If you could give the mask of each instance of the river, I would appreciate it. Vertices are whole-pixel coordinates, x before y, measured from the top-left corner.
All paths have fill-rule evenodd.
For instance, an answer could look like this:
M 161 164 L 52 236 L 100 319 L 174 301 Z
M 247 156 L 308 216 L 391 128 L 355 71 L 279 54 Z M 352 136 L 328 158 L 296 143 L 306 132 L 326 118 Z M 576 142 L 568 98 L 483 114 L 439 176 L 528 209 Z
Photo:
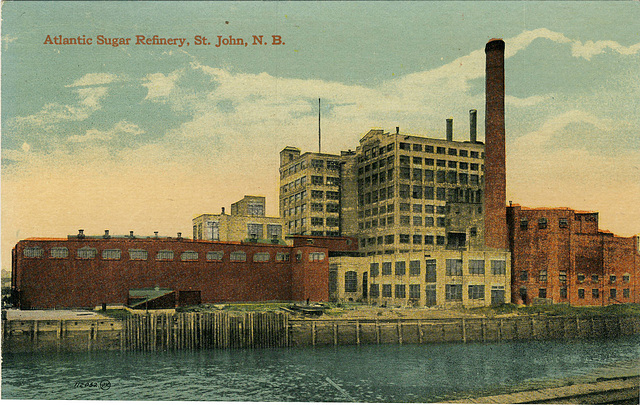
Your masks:
M 101 352 L 26 354 L 7 354 L 2 357 L 2 399 L 63 399 L 245 401 L 348 402 L 436 402 L 465 393 L 500 392 L 525 385 L 546 384 L 555 380 L 565 380 L 608 370 L 637 374 L 640 355 L 640 335 L 605 340 L 573 340 L 452 344 L 357 346 L 167 352 L 155 353 L 125 352 Z

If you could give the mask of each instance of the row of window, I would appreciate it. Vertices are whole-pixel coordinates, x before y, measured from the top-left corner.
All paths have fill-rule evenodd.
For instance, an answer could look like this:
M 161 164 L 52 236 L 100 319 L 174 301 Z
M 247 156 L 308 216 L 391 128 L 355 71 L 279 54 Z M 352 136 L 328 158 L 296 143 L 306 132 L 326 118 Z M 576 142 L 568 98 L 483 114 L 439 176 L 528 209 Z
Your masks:
M 339 217 L 328 217 L 324 219 L 320 218 L 312 217 L 310 224 L 312 226 L 316 226 L 339 227 Z M 304 227 L 308 225 L 307 218 L 302 218 L 300 219 L 292 220 L 288 222 L 289 230 L 290 233 L 294 233 L 296 229 L 300 227 Z
M 548 222 L 547 218 L 538 218 L 538 229 L 548 229 Z M 528 218 L 524 217 L 520 219 L 520 230 L 527 230 L 529 226 Z M 559 218 L 558 223 L 558 228 L 568 228 L 569 223 L 567 218 Z
M 369 294 L 371 298 L 377 298 L 381 296 L 383 298 L 407 298 L 407 289 L 405 284 L 382 284 L 382 290 L 378 284 L 371 284 L 369 288 L 370 290 Z M 463 288 L 462 284 L 447 284 L 445 287 L 445 301 L 462 301 L 463 292 Z M 468 285 L 468 299 L 473 300 L 485 300 L 485 285 Z M 408 290 L 408 298 L 413 299 L 420 299 L 420 284 L 410 284 Z M 426 291 L 427 295 L 435 293 L 435 285 L 426 287 Z M 392 293 L 395 288 L 395 294 Z
M 311 190 L 311 199 L 330 200 L 339 200 L 340 195 L 338 191 L 327 191 L 325 192 L 321 190 Z M 282 201 L 283 205 L 292 205 L 307 198 L 307 193 L 305 189 L 299 193 L 283 198 Z
M 540 270 L 538 273 L 538 282 L 547 282 L 547 270 Z M 519 276 L 520 281 L 528 281 L 529 277 L 529 274 L 527 270 L 521 270 Z M 560 283 L 566 283 L 567 279 L 567 275 L 565 271 L 560 271 L 558 277 Z M 578 283 L 584 283 L 586 279 L 585 275 L 581 273 L 578 273 L 576 279 Z M 591 274 L 591 283 L 600 283 L 600 276 L 597 274 Z M 625 273 L 622 277 L 622 280 L 625 284 L 630 282 L 630 273 Z M 611 274 L 613 275 L 609 275 L 609 283 L 613 284 L 617 282 L 617 275 Z
M 95 259 L 98 254 L 98 249 L 89 247 L 82 247 L 76 251 L 77 259 Z M 101 258 L 105 260 L 120 260 L 122 257 L 122 250 L 118 249 L 103 249 L 101 252 Z M 23 256 L 26 258 L 44 258 L 44 249 L 40 247 L 28 247 L 23 250 Z M 69 257 L 69 250 L 65 247 L 52 247 L 49 252 L 49 258 L 63 259 Z M 148 260 L 148 251 L 143 249 L 128 249 L 129 260 Z M 170 261 L 174 260 L 175 254 L 173 250 L 160 250 L 156 252 L 155 260 L 164 261 Z M 185 251 L 180 253 L 180 261 L 195 261 L 199 260 L 199 253 L 195 251 Z M 210 251 L 206 253 L 206 261 L 222 261 L 224 256 L 224 251 Z M 247 254 L 243 251 L 234 251 L 229 254 L 229 260 L 234 261 L 243 262 L 247 261 Z M 269 262 L 272 255 L 268 252 L 258 252 L 253 255 L 253 262 Z M 324 252 L 313 252 L 309 254 L 309 261 L 320 261 L 324 260 L 326 256 Z M 274 260 L 283 262 L 290 261 L 290 254 L 285 252 L 277 252 Z M 303 258 L 300 255 L 295 258 L 299 261 Z
M 404 168 L 413 164 L 414 170 L 422 170 L 414 166 L 432 166 L 446 168 L 466 170 L 477 171 L 484 169 L 484 165 L 477 163 L 460 162 L 453 160 L 435 160 L 430 158 L 412 157 L 401 155 L 399 157 L 399 165 Z M 385 167 L 393 168 L 394 164 L 394 156 L 390 156 L 386 159 L 382 159 L 358 168 L 358 176 L 366 175 L 367 173 L 374 172 L 381 169 L 381 174 L 384 173 Z
M 408 168 L 400 167 L 398 178 L 401 180 L 408 180 L 416 182 L 434 183 L 432 182 L 476 186 L 480 185 L 481 179 L 481 175 L 475 174 L 459 173 L 455 171 L 439 171 L 416 169 L 411 170 Z M 385 172 L 376 173 L 370 176 L 359 178 L 357 184 L 359 188 L 381 185 L 385 183 L 394 181 L 392 168 Z
M 388 275 L 392 275 L 393 262 L 382 262 L 382 264 L 378 263 L 370 263 L 370 276 L 373 277 L 380 275 L 380 267 L 382 276 Z M 446 276 L 462 276 L 463 272 L 463 263 L 462 259 L 446 259 Z M 468 263 L 468 274 L 473 275 L 485 275 L 485 260 L 477 260 L 471 259 Z M 436 282 L 436 273 L 437 263 L 436 259 L 426 259 L 425 264 L 426 282 Z M 506 261 L 502 260 L 490 260 L 491 275 L 506 275 Z M 411 260 L 409 263 L 409 276 L 420 276 L 421 272 L 421 260 Z M 406 274 L 406 261 L 395 261 L 395 276 L 403 276 Z
M 456 156 L 476 158 L 477 159 L 484 158 L 484 152 L 474 151 L 469 151 L 464 149 L 448 148 L 440 146 L 435 147 L 432 145 L 426 145 L 418 143 L 413 144 L 405 142 L 399 142 L 399 150 L 404 150 L 409 151 L 442 154 L 447 154 L 450 156 Z M 391 143 L 381 147 L 374 147 L 370 149 L 365 149 L 364 153 L 358 158 L 359 162 L 364 162 L 368 160 L 385 154 L 394 150 L 394 144 Z
M 591 299 L 600 299 L 600 289 L 594 287 L 591 291 Z M 611 288 L 609 291 L 609 299 L 618 299 L 618 290 L 615 288 Z M 561 287 L 559 291 L 560 299 L 567 299 L 568 291 L 566 287 Z M 538 298 L 547 298 L 547 288 L 539 288 L 538 293 Z M 631 296 L 629 287 L 622 290 L 622 298 L 630 298 Z M 523 286 L 520 290 L 520 295 L 522 300 L 525 301 L 527 294 L 527 289 Z M 585 289 L 578 289 L 577 291 L 579 299 L 585 299 L 586 297 Z
M 482 199 L 482 191 L 478 189 L 458 188 L 448 188 L 440 187 L 436 188 L 429 186 L 421 186 L 405 184 L 399 184 L 397 196 L 402 199 L 407 199 L 411 198 L 416 199 L 434 200 L 454 202 L 481 203 Z M 368 192 L 359 192 L 358 197 L 358 203 L 360 207 L 394 198 L 394 186 Z
M 310 203 L 311 211 L 316 212 L 323 212 L 326 210 L 327 213 L 340 213 L 340 205 L 337 203 L 326 203 L 326 206 L 321 203 Z M 307 210 L 307 204 L 305 203 L 298 206 L 292 207 L 283 210 L 283 217 L 291 217 L 304 214 Z
M 421 216 L 412 216 L 414 217 L 400 215 L 399 218 L 400 219 L 399 224 L 401 225 L 408 226 L 413 225 L 413 226 L 436 227 L 445 227 L 446 222 L 445 217 L 424 217 L 424 222 Z M 378 227 L 383 227 L 389 225 L 393 225 L 395 221 L 393 215 L 390 216 L 359 223 L 359 229 L 366 229 Z

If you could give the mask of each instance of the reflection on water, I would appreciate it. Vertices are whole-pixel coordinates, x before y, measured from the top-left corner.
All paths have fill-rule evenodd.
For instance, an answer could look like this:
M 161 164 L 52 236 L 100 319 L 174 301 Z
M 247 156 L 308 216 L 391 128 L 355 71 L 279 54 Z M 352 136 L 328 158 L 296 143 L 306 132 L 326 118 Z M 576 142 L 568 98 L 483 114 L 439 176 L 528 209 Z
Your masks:
M 334 347 L 155 353 L 100 352 L 4 355 L 2 367 L 2 398 L 31 399 L 188 400 L 215 401 L 274 401 L 319 402 L 335 401 L 380 402 L 433 402 L 456 393 L 499 389 L 539 381 L 556 380 L 586 374 L 608 366 L 619 370 L 619 363 L 637 367 L 640 356 L 640 335 L 609 340 L 510 342 L 483 344 L 459 344 L 356 346 Z

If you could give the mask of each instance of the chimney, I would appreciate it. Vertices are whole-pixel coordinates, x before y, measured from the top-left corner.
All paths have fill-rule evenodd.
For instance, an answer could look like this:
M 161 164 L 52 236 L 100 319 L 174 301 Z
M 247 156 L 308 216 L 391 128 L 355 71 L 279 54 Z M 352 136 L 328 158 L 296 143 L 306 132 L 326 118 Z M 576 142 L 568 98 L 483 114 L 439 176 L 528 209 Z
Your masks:
M 446 140 L 448 141 L 452 141 L 453 139 L 453 118 L 450 118 L 446 120 Z
M 485 188 L 484 209 L 485 247 L 499 249 L 508 249 L 508 240 L 506 216 L 506 175 L 505 152 L 505 117 L 504 113 L 505 83 L 504 58 L 505 42 L 500 39 L 491 39 L 486 45 L 485 49 L 486 59 L 486 81 L 485 138 Z
M 396 134 L 399 134 L 399 129 L 400 129 L 398 125 L 396 128 Z
M 181 232 L 177 232 L 177 237 L 178 239 L 182 239 Z
M 109 231 L 110 230 L 105 230 L 105 232 L 103 238 L 107 239 L 110 238 Z
M 158 234 L 159 232 L 158 231 L 154 231 L 154 237 L 157 238 L 158 238 Z
M 85 237 L 84 232 L 84 230 L 79 228 L 77 237 L 79 238 L 83 238 Z
M 222 207 L 221 210 L 221 214 L 224 215 L 225 215 L 225 207 Z
M 132 238 L 134 238 L 134 231 L 130 231 L 129 237 Z
M 472 108 L 469 112 L 470 126 L 470 142 L 472 143 L 476 143 L 477 141 L 477 110 L 473 109 Z

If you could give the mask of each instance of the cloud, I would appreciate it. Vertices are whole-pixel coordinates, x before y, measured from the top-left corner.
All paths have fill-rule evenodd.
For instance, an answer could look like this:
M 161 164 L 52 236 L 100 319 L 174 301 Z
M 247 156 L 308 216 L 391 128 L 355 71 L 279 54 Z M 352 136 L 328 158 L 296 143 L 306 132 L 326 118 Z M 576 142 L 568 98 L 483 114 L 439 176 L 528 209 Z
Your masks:
M 76 135 L 66 138 L 70 142 L 79 143 L 99 141 L 109 141 L 115 138 L 132 137 L 145 133 L 138 125 L 125 121 L 120 121 L 110 130 L 106 131 L 102 131 L 95 129 L 90 129 L 83 135 Z
M 94 110 L 100 109 L 100 100 L 107 95 L 107 87 L 91 87 L 89 88 L 80 88 L 76 90 L 80 98 L 80 104 Z
M 148 93 L 145 99 L 154 99 L 165 98 L 169 96 L 175 87 L 176 81 L 183 75 L 183 70 L 177 70 L 168 75 L 166 75 L 159 73 L 150 74 L 145 77 L 145 81 L 142 85 L 148 89 Z

